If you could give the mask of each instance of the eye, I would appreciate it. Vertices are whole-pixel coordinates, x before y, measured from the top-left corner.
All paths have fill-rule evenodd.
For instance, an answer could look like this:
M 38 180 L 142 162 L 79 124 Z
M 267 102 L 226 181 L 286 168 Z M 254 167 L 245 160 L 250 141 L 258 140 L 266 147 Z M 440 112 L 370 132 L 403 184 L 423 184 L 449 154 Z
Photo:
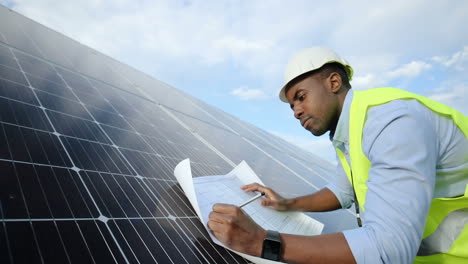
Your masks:
M 302 102 L 302 100 L 303 102 L 305 98 L 305 94 L 301 94 L 298 96 L 298 100 Z

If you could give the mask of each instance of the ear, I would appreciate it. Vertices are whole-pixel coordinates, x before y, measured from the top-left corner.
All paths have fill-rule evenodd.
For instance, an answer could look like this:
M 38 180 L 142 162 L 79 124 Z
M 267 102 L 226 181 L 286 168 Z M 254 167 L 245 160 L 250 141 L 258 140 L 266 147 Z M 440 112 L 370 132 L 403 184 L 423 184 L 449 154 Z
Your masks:
M 332 72 L 327 79 L 328 79 L 328 81 L 330 89 L 331 92 L 336 94 L 337 93 L 341 90 L 342 84 L 342 80 L 340 75 L 336 72 Z

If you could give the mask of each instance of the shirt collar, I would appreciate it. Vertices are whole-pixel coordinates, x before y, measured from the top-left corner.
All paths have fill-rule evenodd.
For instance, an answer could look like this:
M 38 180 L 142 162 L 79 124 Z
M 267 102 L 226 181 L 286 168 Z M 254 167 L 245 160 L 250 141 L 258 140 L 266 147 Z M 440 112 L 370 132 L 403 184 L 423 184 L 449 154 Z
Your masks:
M 330 132 L 330 139 L 335 147 L 343 143 L 347 143 L 349 138 L 349 122 L 350 108 L 353 97 L 353 90 L 349 89 L 345 98 L 341 113 L 335 130 L 334 133 Z

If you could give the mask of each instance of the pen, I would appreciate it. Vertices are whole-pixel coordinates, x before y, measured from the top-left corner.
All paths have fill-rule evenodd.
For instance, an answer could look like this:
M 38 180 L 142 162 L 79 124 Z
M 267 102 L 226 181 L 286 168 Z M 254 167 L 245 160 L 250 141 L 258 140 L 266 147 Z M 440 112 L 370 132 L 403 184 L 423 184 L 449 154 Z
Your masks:
M 245 202 L 240 205 L 239 204 L 239 208 L 241 208 L 246 205 L 252 202 L 265 195 L 265 192 L 262 192 L 258 194 Z

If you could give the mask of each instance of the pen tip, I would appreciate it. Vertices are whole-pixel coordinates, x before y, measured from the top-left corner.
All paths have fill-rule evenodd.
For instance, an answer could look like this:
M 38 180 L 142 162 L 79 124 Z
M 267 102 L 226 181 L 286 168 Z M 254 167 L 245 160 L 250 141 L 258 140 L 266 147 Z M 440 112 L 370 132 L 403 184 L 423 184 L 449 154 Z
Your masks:
M 265 192 L 261 192 L 261 195 L 264 196 L 265 194 Z

